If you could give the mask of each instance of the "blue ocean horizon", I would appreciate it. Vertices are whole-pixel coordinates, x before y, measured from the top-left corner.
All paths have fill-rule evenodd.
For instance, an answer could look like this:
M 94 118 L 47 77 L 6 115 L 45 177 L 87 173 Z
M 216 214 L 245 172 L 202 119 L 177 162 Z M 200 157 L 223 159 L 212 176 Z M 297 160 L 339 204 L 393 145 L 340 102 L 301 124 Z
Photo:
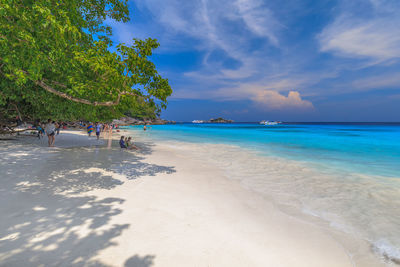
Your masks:
M 248 149 L 254 150 L 264 155 L 282 157 L 311 163 L 318 167 L 327 168 L 336 171 L 345 171 L 392 177 L 400 177 L 400 122 L 286 122 L 278 125 L 268 126 L 248 122 L 223 124 L 213 123 L 194 124 L 190 123 L 182 123 L 163 125 L 153 125 L 149 131 L 153 138 L 198 143 L 218 143 L 236 145 Z

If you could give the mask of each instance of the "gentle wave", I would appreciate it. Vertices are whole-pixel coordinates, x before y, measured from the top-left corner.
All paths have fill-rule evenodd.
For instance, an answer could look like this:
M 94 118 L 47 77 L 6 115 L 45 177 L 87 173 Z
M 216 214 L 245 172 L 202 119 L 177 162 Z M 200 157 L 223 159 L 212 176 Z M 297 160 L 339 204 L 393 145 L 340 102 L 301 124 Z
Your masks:
M 175 143 L 175 147 L 185 147 L 196 154 L 198 159 L 207 159 L 209 164 L 216 164 L 226 172 L 226 176 L 232 179 L 238 180 L 246 187 L 261 194 L 272 201 L 283 211 L 291 215 L 308 220 L 299 213 L 310 215 L 326 222 L 331 227 L 353 236 L 358 239 L 368 241 L 381 258 L 395 262 L 400 261 L 400 230 L 399 226 L 400 218 L 400 179 L 389 179 L 355 173 L 333 173 L 310 167 L 306 162 L 295 161 L 277 157 L 268 157 L 236 146 Z M 350 251 L 354 256 L 359 252 Z

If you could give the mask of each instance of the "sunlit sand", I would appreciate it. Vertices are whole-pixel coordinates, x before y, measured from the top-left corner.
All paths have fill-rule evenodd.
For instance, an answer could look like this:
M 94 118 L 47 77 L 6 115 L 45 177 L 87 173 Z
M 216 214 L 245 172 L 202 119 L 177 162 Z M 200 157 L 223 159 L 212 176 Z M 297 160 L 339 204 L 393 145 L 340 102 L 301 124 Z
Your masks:
M 352 260 L 342 245 L 335 240 L 329 232 L 282 213 L 263 197 L 244 187 L 234 180 L 230 180 L 218 165 L 209 163 L 194 155 L 192 150 L 146 141 L 137 143 L 141 151 L 124 151 L 119 148 L 115 139 L 111 149 L 107 148 L 107 140 L 90 139 L 82 133 L 70 131 L 56 137 L 56 148 L 46 148 L 46 141 L 30 137 L 20 138 L 15 141 L 2 141 L 0 171 L 1 175 L 0 208 L 2 216 L 0 223 L 0 265 L 5 266 L 176 266 L 353 266 Z M 377 266 L 377 262 L 369 261 L 370 265 Z

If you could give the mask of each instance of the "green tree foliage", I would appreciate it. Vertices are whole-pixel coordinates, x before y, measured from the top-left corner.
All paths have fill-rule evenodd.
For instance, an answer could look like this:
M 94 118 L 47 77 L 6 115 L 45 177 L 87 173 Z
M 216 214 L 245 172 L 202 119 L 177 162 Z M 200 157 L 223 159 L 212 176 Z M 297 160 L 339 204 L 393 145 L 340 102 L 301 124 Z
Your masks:
M 162 78 L 158 73 L 154 64 L 149 59 L 154 49 L 159 46 L 158 42 L 151 38 L 144 40 L 134 39 L 134 43 L 131 47 L 124 44 L 114 45 L 111 40 L 111 28 L 103 23 L 107 19 L 124 22 L 129 21 L 127 0 L 0 0 L 0 111 L 4 115 L 17 110 L 29 119 L 41 118 L 50 116 L 60 119 L 78 119 L 105 120 L 120 116 L 126 111 L 153 110 L 155 114 L 167 105 L 167 97 L 171 95 L 172 91 L 167 79 Z
M 157 116 L 160 115 L 156 105 L 150 105 L 145 102 L 142 100 L 138 100 L 135 104 L 131 105 L 128 110 L 125 111 L 124 114 L 130 117 L 131 117 L 142 120 L 149 120 L 156 119 Z

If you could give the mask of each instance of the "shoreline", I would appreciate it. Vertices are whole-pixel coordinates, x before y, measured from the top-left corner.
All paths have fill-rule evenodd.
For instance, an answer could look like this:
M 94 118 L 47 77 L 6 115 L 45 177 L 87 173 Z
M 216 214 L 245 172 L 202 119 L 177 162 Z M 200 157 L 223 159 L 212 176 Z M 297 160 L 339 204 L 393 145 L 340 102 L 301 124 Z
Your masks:
M 398 264 L 400 256 L 396 241 L 390 238 L 392 234 L 396 236 L 396 204 L 383 214 L 384 206 L 380 210 L 372 206 L 373 210 L 367 211 L 376 213 L 377 218 L 381 216 L 391 220 L 392 231 L 388 228 L 376 229 L 368 234 L 357 219 L 358 215 L 347 211 L 343 214 L 344 218 L 337 217 L 335 213 L 343 210 L 337 205 L 330 205 L 321 210 L 318 205 L 310 206 L 320 201 L 324 202 L 324 195 L 331 195 L 336 197 L 335 201 L 352 209 L 353 201 L 356 200 L 366 207 L 361 210 L 368 210 L 366 203 L 370 202 L 375 205 L 385 205 L 384 200 L 379 199 L 383 194 L 390 193 L 396 196 L 399 191 L 394 188 L 390 191 L 386 176 L 367 175 L 363 173 L 349 172 L 332 173 L 332 169 L 322 169 L 318 166 L 314 166 L 308 161 L 301 161 L 276 155 L 266 155 L 253 148 L 246 148 L 240 145 L 223 143 L 193 142 L 178 140 L 170 140 L 159 137 L 155 138 L 143 132 L 124 128 L 145 140 L 150 140 L 154 139 L 173 150 L 182 150 L 191 151 L 190 156 L 202 160 L 205 169 L 212 165 L 217 165 L 218 170 L 223 170 L 225 178 L 238 183 L 247 190 L 260 195 L 268 202 L 273 204 L 278 210 L 295 219 L 322 229 L 334 237 L 337 242 L 347 250 L 351 258 L 356 262 L 356 266 L 376 266 Z M 314 190 L 313 194 L 304 199 L 302 194 L 311 192 L 296 192 L 294 185 Z M 364 217 L 365 222 L 373 225 L 382 223 L 378 220 L 372 221 Z M 340 180 L 345 180 L 350 183 L 344 188 Z M 362 182 L 367 188 L 358 187 L 355 183 Z M 360 194 L 360 199 L 355 199 L 350 193 Z M 370 189 L 375 189 L 374 196 L 371 200 Z M 292 197 L 282 197 L 283 190 Z M 382 178 L 383 184 L 374 183 Z M 388 181 L 398 182 L 395 177 Z M 267 185 L 271 190 L 265 190 Z M 249 172 L 242 171 L 249 168 Z M 270 180 L 268 185 L 265 180 Z M 327 187 L 322 187 L 325 183 Z
M 36 257 L 36 263 L 50 262 L 67 251 L 69 255 L 59 264 L 65 264 L 65 259 L 76 265 L 95 263 L 104 266 L 221 266 L 335 266 L 354 266 L 352 260 L 343 247 L 324 230 L 301 221 L 282 212 L 269 201 L 228 177 L 221 167 L 197 158 L 188 150 L 171 148 L 166 145 L 139 140 L 140 151 L 122 151 L 118 148 L 107 149 L 104 142 L 97 146 L 94 141 L 91 147 L 82 147 L 79 142 L 87 142 L 88 138 L 81 132 L 64 142 L 77 145 L 69 149 L 53 149 L 31 145 L 29 139 L 22 142 L 8 141 L 7 147 L 1 150 L 2 155 L 11 155 L 0 165 L 6 189 L 0 192 L 3 203 L 8 203 L 1 212 L 7 215 L 1 225 L 3 230 L 0 239 L 0 265 L 12 263 L 22 263 L 30 257 Z M 76 216 L 86 209 L 85 221 Z M 69 203 L 79 199 L 78 207 Z M 17 243 L 21 246 L 10 249 L 10 245 Z M 48 222 L 42 222 L 41 218 L 50 218 Z M 43 226 L 31 229 L 27 225 Z M 29 166 L 32 173 L 24 174 Z M 41 213 L 40 218 L 31 210 Z M 10 190 L 14 199 L 10 203 Z M 15 169 L 19 159 L 19 170 Z M 369 262 L 371 267 L 378 263 Z M 70 238 L 73 242 L 66 242 Z

